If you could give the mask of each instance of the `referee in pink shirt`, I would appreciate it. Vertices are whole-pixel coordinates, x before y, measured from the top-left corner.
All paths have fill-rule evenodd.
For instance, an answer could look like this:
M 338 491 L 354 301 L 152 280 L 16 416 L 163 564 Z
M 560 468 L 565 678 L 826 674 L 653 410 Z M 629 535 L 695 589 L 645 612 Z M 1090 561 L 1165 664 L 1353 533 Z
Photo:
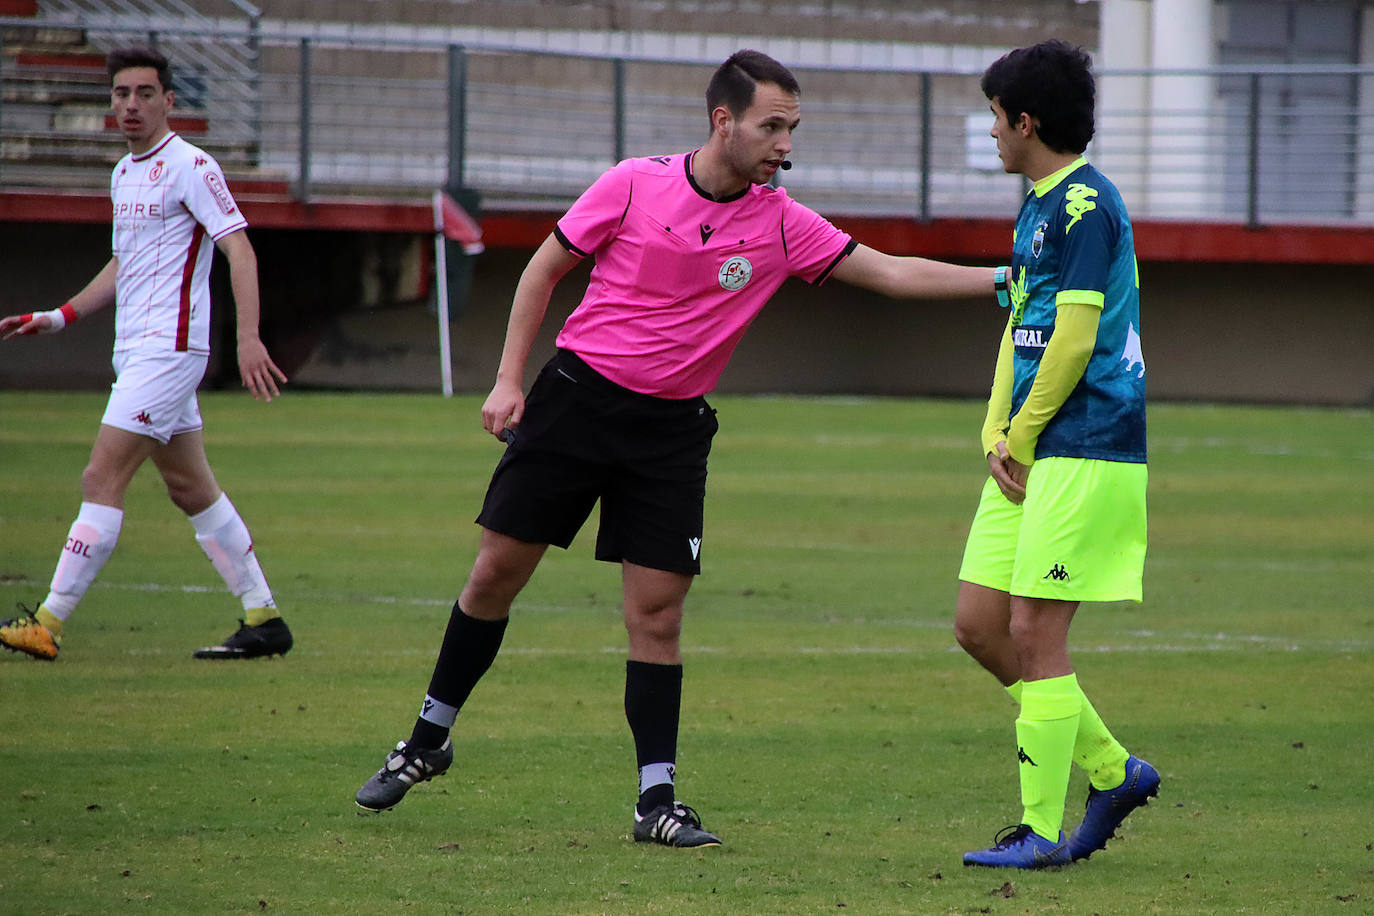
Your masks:
M 705 145 L 693 152 L 626 160 L 606 172 L 576 201 L 530 260 L 517 286 L 496 382 L 482 409 L 483 427 L 509 444 L 493 475 L 478 521 L 483 528 L 478 557 L 452 612 L 434 672 L 413 731 L 356 794 L 360 807 L 380 812 L 399 803 L 412 785 L 446 772 L 454 757 L 449 733 L 463 704 L 498 652 L 513 600 L 530 578 L 550 543 L 566 549 L 600 500 L 596 558 L 621 565 L 629 646 L 624 703 L 636 750 L 640 792 L 634 811 L 634 840 L 681 847 L 720 845 L 692 809 L 676 800 L 674 781 L 682 676 L 680 641 L 684 601 L 700 565 L 707 461 L 718 420 L 704 396 L 712 391 L 746 329 L 779 286 L 790 276 L 818 285 L 832 277 L 895 297 L 992 297 L 995 270 L 885 255 L 858 243 L 769 181 L 787 161 L 800 119 L 799 84 L 789 69 L 761 52 L 742 49 L 717 68 L 705 93 L 711 132 Z M 541 371 L 526 398 L 521 387 L 529 354 L 556 283 L 586 256 L 595 258 L 585 295 L 557 336 L 557 353 Z

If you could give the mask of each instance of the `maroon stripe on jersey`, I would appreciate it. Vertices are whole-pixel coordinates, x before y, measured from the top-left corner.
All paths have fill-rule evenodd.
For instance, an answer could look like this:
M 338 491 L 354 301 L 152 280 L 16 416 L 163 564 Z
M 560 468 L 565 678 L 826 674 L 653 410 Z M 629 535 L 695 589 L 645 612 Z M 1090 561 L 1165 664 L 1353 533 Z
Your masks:
M 179 352 L 188 350 L 189 328 L 192 304 L 192 281 L 201 244 L 206 234 L 203 226 L 197 223 L 194 230 L 183 271 L 180 293 L 178 321 L 175 350 Z
M 177 137 L 176 132 L 170 132 L 157 146 L 140 155 L 135 155 L 131 157 L 131 161 L 136 162 L 142 162 L 162 151 L 171 141 Z

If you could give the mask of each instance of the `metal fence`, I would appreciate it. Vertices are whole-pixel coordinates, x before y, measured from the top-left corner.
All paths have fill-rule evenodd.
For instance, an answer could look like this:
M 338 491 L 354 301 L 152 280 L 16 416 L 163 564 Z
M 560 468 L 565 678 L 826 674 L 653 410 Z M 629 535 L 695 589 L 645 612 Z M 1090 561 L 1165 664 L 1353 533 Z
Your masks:
M 0 63 L 0 189 L 27 186 L 102 188 L 124 146 L 103 120 L 108 97 L 103 70 L 50 62 L 12 50 L 43 38 L 98 50 L 134 41 L 156 44 L 171 56 L 178 73 L 178 110 L 203 120 L 188 137 L 217 156 L 234 177 L 277 180 L 301 199 L 344 196 L 423 197 L 442 184 L 472 186 L 492 209 L 562 207 L 620 157 L 684 151 L 704 141 L 708 125 L 702 93 L 715 62 L 658 61 L 431 42 L 284 34 L 247 15 L 238 25 L 108 16 L 103 19 L 0 19 L 10 49 Z M 1116 182 L 1136 218 L 1204 219 L 1251 223 L 1374 223 L 1374 67 L 1230 67 L 1204 71 L 1099 71 L 1098 133 L 1087 154 Z M 1002 173 L 988 129 L 992 122 L 975 73 L 815 68 L 794 66 L 803 86 L 803 126 L 794 139 L 796 168 L 781 177 L 792 192 L 824 213 L 928 218 L 1009 214 L 1025 191 L 1022 179 Z

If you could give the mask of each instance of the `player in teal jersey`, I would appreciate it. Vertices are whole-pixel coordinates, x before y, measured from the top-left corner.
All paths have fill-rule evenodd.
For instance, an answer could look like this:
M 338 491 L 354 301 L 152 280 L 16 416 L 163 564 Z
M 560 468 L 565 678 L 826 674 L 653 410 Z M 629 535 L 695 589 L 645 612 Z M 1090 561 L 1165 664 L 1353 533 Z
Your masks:
M 1081 601 L 1141 600 L 1146 521 L 1145 367 L 1140 342 L 1138 279 L 1131 225 L 1117 188 L 1082 157 L 1093 132 L 1094 83 L 1088 54 L 1058 40 L 1012 51 L 987 68 L 981 83 L 996 118 L 991 133 L 1006 172 L 1025 175 L 1033 184 L 1018 215 L 1006 285 L 1011 312 L 1000 348 L 982 441 L 990 471 L 971 530 L 962 564 L 955 630 L 960 645 L 999 680 L 1021 707 L 1015 726 L 1023 813 L 1018 823 L 999 834 L 993 848 L 966 853 L 965 865 L 1028 868 L 1064 865 L 1102 848 L 1127 815 L 1157 793 L 1160 777 L 1154 767 L 1128 752 L 1110 733 L 1078 685 L 1068 650 L 1069 626 Z M 1084 820 L 1067 840 L 1061 830 L 1071 764 L 1087 769 L 1091 785 Z

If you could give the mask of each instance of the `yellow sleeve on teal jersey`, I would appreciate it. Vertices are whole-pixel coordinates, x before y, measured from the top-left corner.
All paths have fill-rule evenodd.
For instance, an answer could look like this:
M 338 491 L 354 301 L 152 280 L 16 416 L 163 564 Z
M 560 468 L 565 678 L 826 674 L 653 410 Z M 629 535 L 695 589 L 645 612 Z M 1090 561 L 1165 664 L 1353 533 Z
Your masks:
M 1033 463 L 1038 436 L 1063 404 L 1082 376 L 1093 351 L 1102 310 L 1100 305 L 1061 300 L 1058 304 L 1053 334 L 1041 357 L 1034 381 L 1024 403 L 1012 419 L 1007 436 L 1009 454 L 1018 462 L 1028 465 Z
M 984 456 L 993 453 L 997 442 L 1006 439 L 1013 388 L 1013 363 L 1012 320 L 1010 316 L 999 349 L 987 413 L 981 435 Z

